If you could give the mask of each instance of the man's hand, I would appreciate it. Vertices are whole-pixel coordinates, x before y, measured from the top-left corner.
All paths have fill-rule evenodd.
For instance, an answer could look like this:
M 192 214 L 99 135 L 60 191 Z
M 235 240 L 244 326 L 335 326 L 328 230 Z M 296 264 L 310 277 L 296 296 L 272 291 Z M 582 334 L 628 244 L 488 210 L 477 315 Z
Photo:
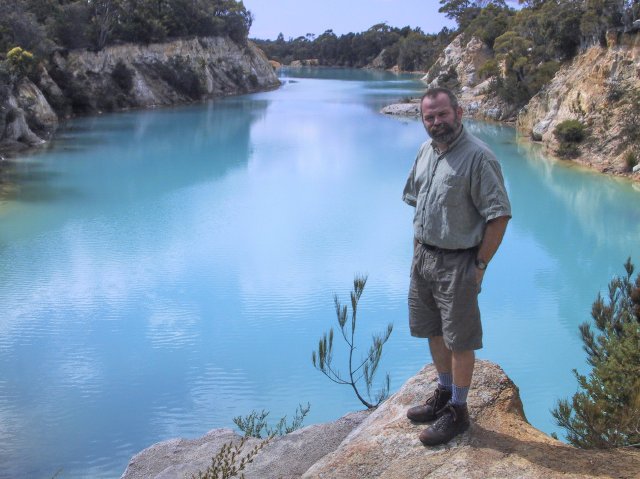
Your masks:
M 486 270 L 480 269 L 476 267 L 475 270 L 476 283 L 479 294 L 481 291 L 481 287 L 484 274 Z

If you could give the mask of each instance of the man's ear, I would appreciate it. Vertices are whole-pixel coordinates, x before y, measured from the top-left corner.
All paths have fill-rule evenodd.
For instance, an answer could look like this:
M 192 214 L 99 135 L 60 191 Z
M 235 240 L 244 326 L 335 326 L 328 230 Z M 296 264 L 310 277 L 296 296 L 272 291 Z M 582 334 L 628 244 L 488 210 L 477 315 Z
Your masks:
M 463 112 L 463 110 L 461 106 L 458 106 L 457 109 L 457 113 L 456 111 L 458 118 L 462 118 Z

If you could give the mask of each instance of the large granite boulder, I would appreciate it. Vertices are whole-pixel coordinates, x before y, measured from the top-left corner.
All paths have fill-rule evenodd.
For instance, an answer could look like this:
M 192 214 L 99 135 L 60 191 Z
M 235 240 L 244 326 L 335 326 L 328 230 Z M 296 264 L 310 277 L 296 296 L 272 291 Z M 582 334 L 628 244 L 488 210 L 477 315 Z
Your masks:
M 308 426 L 281 437 L 275 438 L 262 448 L 254 460 L 245 471 L 245 479 L 294 478 L 298 478 L 312 465 L 329 452 L 333 451 L 351 431 L 368 416 L 367 410 L 349 414 L 331 423 Z M 220 450 L 224 444 L 238 444 L 242 437 L 230 429 L 214 429 L 201 438 L 191 440 L 183 439 L 174 439 L 153 445 L 133 457 L 121 479 L 184 479 L 205 470 L 211 463 L 213 458 Z M 261 443 L 260 439 L 251 438 L 245 443 L 240 456 L 244 456 L 252 449 Z
M 586 478 L 594 477 L 637 478 L 640 471 L 640 453 L 636 451 L 593 451 L 579 450 L 561 443 L 531 426 L 526 420 L 517 388 L 498 365 L 478 360 L 469 399 L 472 424 L 470 430 L 445 445 L 431 448 L 423 447 L 417 436 L 424 426 L 410 423 L 405 416 L 408 407 L 420 403 L 436 384 L 436 370 L 430 364 L 409 381 L 345 439 L 339 448 L 315 464 L 304 474 L 303 478 L 395 478 L 463 479 L 482 478 Z
M 418 441 L 418 433 L 426 426 L 412 423 L 405 416 L 407 408 L 423 401 L 436 385 L 436 370 L 430 364 L 412 378 L 374 412 L 349 415 L 333 423 L 308 427 L 278 439 L 266 446 L 246 468 L 246 478 L 331 478 L 342 479 L 387 478 L 391 479 L 412 478 L 515 478 L 640 478 L 640 451 L 622 449 L 606 451 L 580 450 L 561 443 L 531 426 L 526 420 L 517 388 L 500 367 L 487 361 L 478 361 L 469 398 L 472 425 L 469 430 L 446 445 L 430 448 L 425 447 Z M 229 430 L 217 430 L 200 439 L 192 441 L 174 440 L 153 446 L 133 458 L 122 478 L 179 478 L 205 468 L 225 441 L 239 441 L 239 437 Z M 255 446 L 257 440 L 251 440 L 244 446 L 246 451 Z

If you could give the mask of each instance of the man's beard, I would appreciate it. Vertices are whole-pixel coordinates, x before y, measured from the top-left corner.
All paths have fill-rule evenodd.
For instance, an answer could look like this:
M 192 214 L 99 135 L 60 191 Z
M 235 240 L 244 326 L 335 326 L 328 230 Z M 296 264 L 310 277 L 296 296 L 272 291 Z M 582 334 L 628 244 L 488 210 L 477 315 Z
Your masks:
M 453 125 L 442 123 L 436 126 L 434 125 L 431 129 L 427 129 L 427 132 L 432 139 L 437 143 L 448 145 L 452 143 L 458 135 L 461 124 L 456 117 Z

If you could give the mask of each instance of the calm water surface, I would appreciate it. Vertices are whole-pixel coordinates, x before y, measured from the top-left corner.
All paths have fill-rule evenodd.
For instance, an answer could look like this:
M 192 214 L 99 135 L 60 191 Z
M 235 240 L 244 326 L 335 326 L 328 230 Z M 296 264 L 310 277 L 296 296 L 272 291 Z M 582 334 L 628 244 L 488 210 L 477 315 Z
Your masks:
M 411 250 L 411 209 L 400 200 L 405 178 L 425 134 L 419 122 L 387 118 L 376 112 L 386 103 L 414 93 L 421 87 L 413 78 L 358 71 L 305 70 L 283 73 L 283 86 L 277 91 L 215 101 L 205 105 L 77 119 L 61 131 L 50 149 L 5 168 L 0 186 L 0 478 L 50 478 L 61 468 L 60 478 L 118 478 L 132 454 L 153 443 L 178 436 L 195 437 L 215 427 L 231 427 L 233 417 L 265 408 L 273 419 L 292 414 L 299 403 L 312 403 L 306 424 L 328 421 L 360 407 L 349 390 L 331 383 L 311 367 L 310 355 L 322 333 L 335 323 L 332 294 L 346 298 L 355 272 L 370 275 L 360 308 L 359 333 L 364 350 L 372 333 L 395 323 L 380 369 L 390 371 L 394 391 L 429 359 L 426 343 L 408 336 L 406 298 Z M 499 363 L 520 387 L 528 420 L 547 433 L 556 431 L 548 409 L 577 389 L 570 369 L 586 370 L 577 325 L 589 318 L 591 303 L 630 254 L 640 266 L 640 193 L 632 185 L 545 159 L 533 148 L 518 143 L 512 128 L 468 122 L 468 128 L 492 145 L 501 160 L 515 213 L 502 247 L 488 271 L 481 296 L 486 342 L 479 356 Z

